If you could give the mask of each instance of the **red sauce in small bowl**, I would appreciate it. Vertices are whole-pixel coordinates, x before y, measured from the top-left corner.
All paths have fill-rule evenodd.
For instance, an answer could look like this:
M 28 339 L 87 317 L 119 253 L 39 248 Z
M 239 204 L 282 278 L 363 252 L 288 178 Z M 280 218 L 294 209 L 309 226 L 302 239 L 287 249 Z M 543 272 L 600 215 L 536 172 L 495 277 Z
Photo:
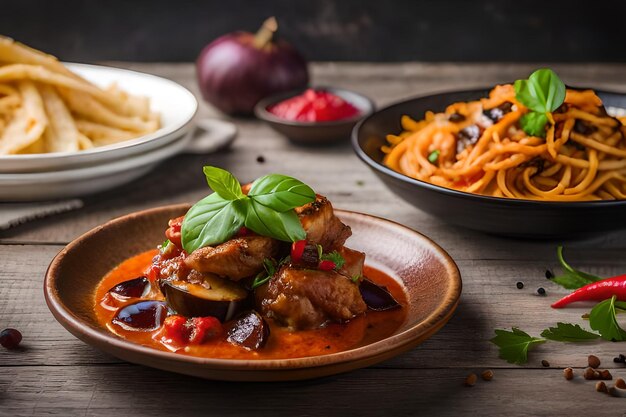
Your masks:
M 360 110 L 350 103 L 341 97 L 325 90 L 320 90 L 308 89 L 301 94 L 282 101 L 269 107 L 267 111 L 280 118 L 292 121 L 305 122 L 322 122 L 335 121 L 349 119 L 359 114 Z

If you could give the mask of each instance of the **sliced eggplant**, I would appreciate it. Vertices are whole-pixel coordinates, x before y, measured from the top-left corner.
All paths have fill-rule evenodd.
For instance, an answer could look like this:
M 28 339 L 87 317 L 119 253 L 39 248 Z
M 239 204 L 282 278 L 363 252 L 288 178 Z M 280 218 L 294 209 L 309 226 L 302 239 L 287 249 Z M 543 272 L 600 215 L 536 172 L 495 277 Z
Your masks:
M 148 301 L 143 301 L 125 306 L 118 311 L 111 321 L 126 330 L 135 331 L 152 331 L 158 329 L 163 323 L 169 311 L 166 303 L 162 301 L 157 301 L 152 300 Z
M 146 295 L 150 292 L 151 287 L 150 282 L 147 277 L 143 276 L 136 278 L 122 282 L 116 285 L 108 291 L 110 293 L 117 298 L 138 298 L 142 297 Z
M 246 303 L 248 294 L 246 290 L 234 282 L 214 276 L 207 276 L 202 284 L 190 283 L 185 281 L 163 280 L 160 283 L 161 290 L 165 296 L 169 306 L 179 314 L 188 317 L 203 317 L 210 316 L 218 318 L 222 322 L 232 319 L 236 314 L 242 310 Z
M 384 311 L 398 308 L 401 306 L 384 286 L 380 286 L 367 279 L 363 279 L 359 287 L 360 292 L 363 299 L 368 308 L 375 311 Z
M 270 330 L 269 326 L 262 316 L 258 312 L 251 310 L 241 315 L 232 325 L 228 331 L 227 340 L 231 343 L 241 346 L 249 350 L 255 350 L 261 348 L 266 344 L 270 334 Z

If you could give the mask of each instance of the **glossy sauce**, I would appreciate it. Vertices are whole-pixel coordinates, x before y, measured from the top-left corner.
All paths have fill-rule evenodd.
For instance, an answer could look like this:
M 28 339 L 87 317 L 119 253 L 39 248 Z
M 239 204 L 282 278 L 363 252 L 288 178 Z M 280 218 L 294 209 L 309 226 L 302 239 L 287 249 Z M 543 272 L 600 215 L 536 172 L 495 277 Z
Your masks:
M 111 322 L 119 308 L 143 300 L 163 300 L 162 296 L 155 287 L 142 298 L 133 298 L 126 300 L 120 300 L 111 296 L 108 291 L 117 284 L 146 274 L 150 267 L 152 259 L 158 252 L 151 250 L 126 260 L 106 275 L 96 289 L 94 302 L 96 316 L 100 324 L 115 334 L 127 340 L 157 349 L 202 357 L 242 359 L 265 359 L 292 358 L 321 355 L 343 351 L 375 342 L 391 335 L 405 321 L 407 299 L 402 287 L 393 279 L 379 270 L 365 266 L 364 275 L 377 284 L 385 286 L 403 308 L 380 312 L 369 311 L 343 324 L 333 323 L 319 329 L 292 331 L 278 325 L 267 318 L 271 331 L 267 345 L 256 351 L 250 351 L 226 341 L 224 336 L 214 338 L 201 345 L 192 345 L 185 347 L 174 346 L 164 338 L 160 329 L 153 331 L 128 331 Z

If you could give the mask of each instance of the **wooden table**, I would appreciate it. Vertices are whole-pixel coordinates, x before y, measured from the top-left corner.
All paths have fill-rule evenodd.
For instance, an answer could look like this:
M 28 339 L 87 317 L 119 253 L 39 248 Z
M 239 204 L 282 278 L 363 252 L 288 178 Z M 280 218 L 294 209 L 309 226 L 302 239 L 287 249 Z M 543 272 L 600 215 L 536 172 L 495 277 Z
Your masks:
M 15 327 L 24 333 L 23 348 L 17 351 L 0 350 L 0 415 L 182 415 L 391 415 L 475 415 L 488 416 L 512 415 L 626 416 L 626 401 L 597 393 L 592 382 L 579 377 L 590 353 L 596 354 L 615 376 L 626 377 L 624 366 L 613 364 L 612 358 L 626 351 L 626 344 L 595 342 L 584 344 L 545 343 L 532 352 L 527 366 L 513 366 L 497 358 L 497 350 L 489 341 L 495 328 L 519 327 L 534 335 L 558 321 L 580 323 L 584 309 L 551 310 L 548 304 L 566 292 L 546 280 L 545 269 L 556 267 L 555 247 L 559 242 L 533 242 L 487 236 L 447 225 L 396 198 L 357 158 L 348 143 L 326 148 L 303 148 L 292 145 L 256 120 L 236 120 L 240 134 L 230 150 L 207 156 L 177 156 L 142 178 L 117 190 L 87 198 L 82 210 L 37 221 L 0 233 L 0 328 Z M 104 354 L 77 340 L 55 321 L 45 305 L 42 289 L 43 275 L 50 260 L 65 244 L 84 232 L 112 218 L 147 207 L 195 201 L 209 192 L 200 171 L 204 164 L 220 165 L 234 172 L 244 182 L 271 171 L 295 175 L 329 197 L 335 206 L 390 218 L 422 232 L 443 246 L 458 263 L 463 279 L 463 294 L 458 310 L 447 326 L 418 348 L 374 367 L 318 380 L 286 383 L 231 383 L 208 381 L 129 364 Z M 383 105 L 403 97 L 435 91 L 483 86 L 527 76 L 537 65 L 491 64 L 460 65 L 444 64 L 344 64 L 326 63 L 313 65 L 313 80 L 320 84 L 341 86 L 361 91 Z M 626 271 L 626 232 L 618 232 L 590 240 L 566 242 L 566 255 L 580 268 L 604 276 Z M 626 65 L 588 65 L 553 65 L 567 83 L 626 91 Z M 120 65 L 171 78 L 197 93 L 192 64 L 125 64 Z M 472 389 L 462 385 L 467 374 L 492 368 L 496 377 L 490 382 L 479 381 Z M 563 378 L 562 367 L 575 366 L 578 377 L 570 383 Z M 207 105 L 201 104 L 198 117 L 216 115 Z M 536 288 L 545 287 L 548 296 L 536 296 Z M 524 281 L 525 289 L 517 290 L 516 281 Z M 543 358 L 551 364 L 547 369 L 541 365 Z M 265 156 L 265 163 L 256 162 L 259 155 Z

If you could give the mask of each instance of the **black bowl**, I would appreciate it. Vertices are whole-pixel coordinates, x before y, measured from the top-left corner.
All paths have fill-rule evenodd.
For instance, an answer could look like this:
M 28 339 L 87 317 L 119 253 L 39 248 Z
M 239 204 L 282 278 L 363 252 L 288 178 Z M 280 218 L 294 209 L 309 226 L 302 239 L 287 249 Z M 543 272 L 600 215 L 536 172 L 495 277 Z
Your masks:
M 255 107 L 255 113 L 256 117 L 266 122 L 275 130 L 294 142 L 306 145 L 323 145 L 341 141 L 347 141 L 353 128 L 360 119 L 371 114 L 375 109 L 374 103 L 367 97 L 349 90 L 333 87 L 317 87 L 310 87 L 316 90 L 325 90 L 342 98 L 357 108 L 360 112 L 353 117 L 336 121 L 316 122 L 303 122 L 287 120 L 276 116 L 267 110 L 270 106 L 302 93 L 307 89 L 302 89 L 279 94 L 261 100 Z
M 460 101 L 475 100 L 488 95 L 489 89 L 480 89 L 436 94 L 409 99 L 386 107 L 365 118 L 354 127 L 352 134 L 353 148 L 361 160 L 365 162 L 394 193 L 418 208 L 451 224 L 487 233 L 515 237 L 538 239 L 550 239 L 588 236 L 626 228 L 626 200 L 615 201 L 567 202 L 548 202 L 491 197 L 452 190 L 415 179 L 394 171 L 382 164 L 383 154 L 379 147 L 386 144 L 385 137 L 388 133 L 401 133 L 400 117 L 406 115 L 421 120 L 428 109 L 436 112 L 444 111 L 449 104 Z M 626 94 L 622 94 L 595 90 L 607 107 L 626 108 Z

